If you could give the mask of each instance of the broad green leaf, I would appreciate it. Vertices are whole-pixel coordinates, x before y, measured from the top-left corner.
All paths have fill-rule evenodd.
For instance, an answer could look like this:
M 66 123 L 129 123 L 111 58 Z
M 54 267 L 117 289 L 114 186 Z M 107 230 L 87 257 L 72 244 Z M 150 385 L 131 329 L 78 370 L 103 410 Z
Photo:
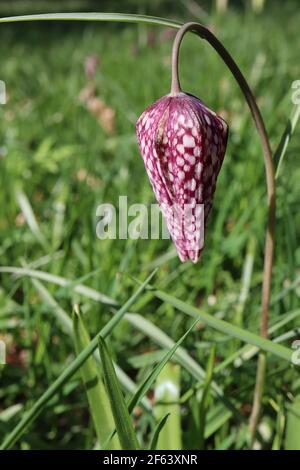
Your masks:
M 136 450 L 140 448 L 136 437 L 135 432 L 127 406 L 118 381 L 112 362 L 110 355 L 104 340 L 100 335 L 98 339 L 99 343 L 99 350 L 102 363 L 104 379 L 113 415 L 116 429 L 122 449 L 125 450 Z
M 86 391 L 90 410 L 93 422 L 100 447 L 103 448 L 106 442 L 108 437 L 114 428 L 114 422 L 109 400 L 100 374 L 95 361 L 94 357 L 90 356 L 83 364 L 80 369 L 82 378 Z M 74 307 L 73 319 L 74 339 L 76 354 L 78 355 L 90 344 L 90 338 L 88 333 L 78 306 Z M 113 450 L 120 449 L 120 444 L 116 435 L 110 442 L 110 448 Z

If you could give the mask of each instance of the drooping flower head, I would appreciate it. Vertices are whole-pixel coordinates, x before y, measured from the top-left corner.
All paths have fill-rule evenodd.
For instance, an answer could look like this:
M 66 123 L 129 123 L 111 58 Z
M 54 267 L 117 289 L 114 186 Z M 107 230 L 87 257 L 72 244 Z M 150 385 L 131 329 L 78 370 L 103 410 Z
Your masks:
M 210 110 L 196 97 L 179 91 L 176 95 L 171 94 L 163 97 L 147 108 L 137 121 L 136 128 L 139 145 L 149 179 L 181 261 L 191 259 L 194 263 L 198 261 L 204 244 L 204 229 L 211 209 L 218 175 L 225 155 L 228 133 L 228 127 L 225 121 Z

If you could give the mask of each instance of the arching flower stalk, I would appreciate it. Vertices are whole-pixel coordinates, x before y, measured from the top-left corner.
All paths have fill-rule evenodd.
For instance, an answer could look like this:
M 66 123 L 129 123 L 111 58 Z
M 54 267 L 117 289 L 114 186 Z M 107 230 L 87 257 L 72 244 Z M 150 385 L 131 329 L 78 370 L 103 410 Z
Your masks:
M 180 258 L 183 261 L 190 259 L 195 263 L 199 258 L 203 245 L 199 245 L 212 204 L 216 181 L 222 164 L 226 148 L 228 128 L 224 121 L 194 96 L 182 93 L 178 75 L 178 58 L 181 41 L 187 31 L 191 31 L 209 42 L 229 68 L 243 93 L 252 114 L 262 145 L 265 166 L 268 202 L 268 222 L 265 245 L 260 334 L 266 338 L 268 334 L 269 305 L 273 262 L 275 222 L 275 182 L 271 148 L 262 116 L 247 82 L 236 63 L 220 41 L 203 25 L 196 23 L 187 23 L 180 28 L 174 40 L 172 59 L 172 78 L 171 93 L 165 96 L 149 107 L 138 120 L 136 128 L 140 149 L 153 190 L 160 205 Z M 265 355 L 260 353 L 253 404 L 249 427 L 250 435 L 250 446 L 253 442 L 260 414 L 265 372 Z M 186 202 L 192 206 L 192 213 L 187 222 L 183 217 L 183 207 Z M 204 214 L 194 208 L 204 203 Z M 175 210 L 175 220 L 171 208 L 174 204 L 180 209 Z

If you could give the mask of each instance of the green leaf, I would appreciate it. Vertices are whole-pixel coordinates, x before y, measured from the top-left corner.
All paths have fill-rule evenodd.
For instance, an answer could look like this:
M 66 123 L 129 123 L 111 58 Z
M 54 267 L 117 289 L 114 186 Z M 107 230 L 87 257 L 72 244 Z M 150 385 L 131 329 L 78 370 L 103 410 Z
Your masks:
M 66 312 L 60 306 L 55 299 L 39 280 L 31 277 L 31 281 L 43 299 L 47 304 L 50 308 L 52 313 L 67 335 L 73 337 L 73 328 L 72 321 Z M 119 380 L 124 389 L 128 392 L 133 393 L 136 389 L 136 385 L 120 367 L 116 363 L 115 366 L 116 372 Z M 150 410 L 151 406 L 147 398 L 144 398 L 142 404 L 145 409 Z M 100 358 L 98 350 L 94 351 L 94 357 L 97 363 L 100 364 Z
M 109 436 L 114 428 L 114 421 L 108 397 L 100 374 L 95 361 L 94 357 L 89 357 L 80 368 L 82 378 L 86 391 L 90 410 L 93 422 L 100 447 L 103 448 Z M 74 339 L 76 354 L 78 355 L 90 344 L 90 338 L 85 326 L 83 319 L 78 306 L 74 307 L 73 319 Z M 110 442 L 110 448 L 113 450 L 120 449 L 120 444 L 116 435 Z
M 169 303 L 182 312 L 193 317 L 197 316 L 205 323 L 215 329 L 229 336 L 237 338 L 248 344 L 256 346 L 262 351 L 269 352 L 291 363 L 291 357 L 292 353 L 288 348 L 275 344 L 271 341 L 262 338 L 256 334 L 235 326 L 225 321 L 218 319 L 183 302 L 175 297 L 170 296 L 162 291 L 151 288 L 150 292 L 158 298 Z M 8 273 L 35 278 L 63 286 L 68 285 L 68 280 L 62 277 L 54 275 L 41 271 L 8 266 L 0 267 L 0 273 Z M 74 287 L 74 291 L 81 295 L 96 301 L 109 305 L 116 306 L 117 302 L 101 293 L 83 284 L 79 284 Z M 283 291 L 278 299 L 277 296 L 271 304 L 273 304 L 284 297 L 290 290 L 298 286 L 300 280 L 297 278 L 293 285 Z
M 300 394 L 295 400 L 293 404 L 289 408 L 287 419 L 287 425 L 285 443 L 285 450 L 300 450 Z
M 157 425 L 153 434 L 151 442 L 149 448 L 149 450 L 156 450 L 157 446 L 157 444 L 160 433 L 164 427 L 167 422 L 170 415 L 170 413 L 167 413 L 166 415 L 161 418 Z
M 231 337 L 234 337 L 239 339 L 246 343 L 257 346 L 261 350 L 270 353 L 291 363 L 292 351 L 285 347 L 274 343 L 272 341 L 262 338 L 258 335 L 224 321 L 202 311 L 160 290 L 152 290 L 152 293 L 158 298 L 172 305 L 180 311 L 194 318 L 197 317 L 209 326 Z
M 215 367 L 215 372 L 219 373 L 233 362 L 234 362 L 235 367 L 240 367 L 245 361 L 249 360 L 255 356 L 259 352 L 259 348 L 246 344 L 241 348 L 236 351 L 222 362 Z M 271 335 L 288 323 L 299 317 L 300 313 L 300 308 L 291 312 L 288 312 L 280 316 L 280 321 L 278 321 L 269 327 L 268 332 Z M 282 341 L 282 336 L 276 337 L 271 340 L 275 343 Z
M 180 366 L 171 363 L 167 363 L 157 380 L 155 388 L 155 403 L 156 401 L 154 412 L 156 417 L 161 418 L 167 414 L 171 414 L 168 422 L 161 432 L 157 444 L 157 449 L 162 450 L 178 450 L 182 449 L 181 432 L 181 427 L 180 406 L 179 402 L 180 398 Z
M 89 344 L 79 355 L 60 375 L 50 386 L 23 417 L 17 425 L 5 439 L 1 446 L 2 451 L 3 450 L 11 448 L 14 444 L 23 434 L 27 428 L 39 415 L 48 403 L 62 387 L 77 371 L 93 352 L 97 349 L 98 339 L 100 335 L 104 338 L 109 335 L 114 327 L 118 324 L 125 314 L 126 312 L 144 290 L 146 286 L 155 274 L 155 270 L 139 288 L 118 311 L 114 317 L 109 321 L 93 339 Z
M 134 408 L 139 402 L 144 395 L 150 388 L 153 384 L 159 375 L 161 371 L 167 363 L 172 357 L 178 348 L 192 330 L 199 320 L 196 319 L 191 326 L 187 331 L 174 345 L 165 355 L 163 358 L 146 378 L 138 387 L 136 392 L 131 399 L 128 406 L 129 412 L 133 411 Z
M 130 322 L 133 326 L 144 334 L 151 338 L 154 342 L 160 346 L 165 349 L 169 349 L 173 347 L 176 343 L 166 333 L 147 319 L 138 314 L 126 314 L 125 319 Z M 204 381 L 205 377 L 205 371 L 187 352 L 184 348 L 178 347 L 174 354 L 174 359 L 183 367 L 200 383 Z M 214 389 L 221 397 L 222 393 L 221 388 L 216 384 Z
M 204 386 L 201 399 L 199 414 L 199 450 L 204 450 L 205 432 L 206 416 L 208 408 L 210 395 L 211 386 L 213 375 L 215 355 L 216 350 L 215 346 L 213 346 L 210 353 L 207 366 L 206 375 Z
M 126 314 L 125 319 L 131 323 L 136 328 L 152 339 L 156 343 L 165 349 L 170 348 L 175 344 L 171 338 L 159 328 L 147 319 L 138 314 Z M 174 354 L 174 359 L 183 367 L 200 383 L 204 382 L 205 376 L 205 372 L 202 368 L 187 352 L 184 348 L 178 347 Z M 213 381 L 212 384 L 213 393 L 219 397 L 227 407 L 239 420 L 242 419 L 241 414 L 224 394 L 223 390 L 221 388 L 217 383 Z
M 279 177 L 280 171 L 287 149 L 296 127 L 298 121 L 300 116 L 300 105 L 294 105 L 291 114 L 284 132 L 278 147 L 274 155 L 274 161 L 276 169 L 276 176 L 275 174 L 276 179 Z
M 41 230 L 36 218 L 31 204 L 26 194 L 21 188 L 17 188 L 15 194 L 16 192 L 16 198 L 21 210 L 28 225 L 31 231 L 41 245 L 45 250 L 48 250 L 48 243 Z
M 277 415 L 275 425 L 275 433 L 272 445 L 272 450 L 280 450 L 282 447 L 283 438 L 285 429 L 285 411 L 283 403 L 281 403 L 281 398 L 279 403 L 275 403 L 275 407 L 273 403 L 273 406 L 277 412 Z
M 45 21 L 56 21 L 60 20 L 67 21 L 90 21 L 113 22 L 121 22 L 140 23 L 178 28 L 182 25 L 182 23 L 159 17 L 131 14 L 107 13 L 50 13 L 46 14 L 41 14 L 25 15 L 6 17 L 0 18 L 0 22 L 7 23 L 16 22 Z
M 104 379 L 111 406 L 112 411 L 117 432 L 120 442 L 122 450 L 136 450 L 140 448 L 136 437 L 135 432 L 127 406 L 118 381 L 108 349 L 103 338 L 100 335 L 98 339 L 99 345 L 99 350 L 102 363 Z
M 231 418 L 232 414 L 232 413 L 225 408 L 223 404 L 220 404 L 216 403 L 215 407 L 207 413 L 206 423 L 205 428 L 205 439 L 208 439 L 219 429 Z
M 118 306 L 117 302 L 103 294 L 83 284 L 79 284 L 78 280 L 74 281 L 70 281 L 66 278 L 42 271 L 24 268 L 16 267 L 0 267 L 0 272 L 5 273 L 9 273 L 14 274 L 18 276 L 26 276 L 44 281 L 53 283 L 60 286 L 72 289 L 72 291 L 91 299 L 97 302 L 100 302 L 106 305 Z
M 128 410 L 130 414 L 133 410 L 140 402 L 144 396 L 154 383 L 158 377 L 161 371 L 167 363 L 172 357 L 178 348 L 192 330 L 197 323 L 198 323 L 198 319 L 196 319 L 188 330 L 174 345 L 164 356 L 160 362 L 157 365 L 137 388 L 136 392 L 134 394 L 131 398 L 128 404 Z

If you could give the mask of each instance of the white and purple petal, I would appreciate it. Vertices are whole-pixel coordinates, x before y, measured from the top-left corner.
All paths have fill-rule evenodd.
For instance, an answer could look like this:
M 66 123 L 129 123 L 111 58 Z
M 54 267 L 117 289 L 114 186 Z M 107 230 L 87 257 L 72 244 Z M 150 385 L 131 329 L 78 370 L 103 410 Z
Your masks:
M 210 110 L 197 97 L 179 92 L 176 96 L 168 95 L 161 98 L 145 110 L 137 122 L 136 128 L 139 145 L 149 179 L 181 261 L 191 260 L 196 263 L 201 255 L 204 239 L 204 229 L 212 204 L 217 179 L 225 154 L 228 132 L 228 127 L 225 121 Z

